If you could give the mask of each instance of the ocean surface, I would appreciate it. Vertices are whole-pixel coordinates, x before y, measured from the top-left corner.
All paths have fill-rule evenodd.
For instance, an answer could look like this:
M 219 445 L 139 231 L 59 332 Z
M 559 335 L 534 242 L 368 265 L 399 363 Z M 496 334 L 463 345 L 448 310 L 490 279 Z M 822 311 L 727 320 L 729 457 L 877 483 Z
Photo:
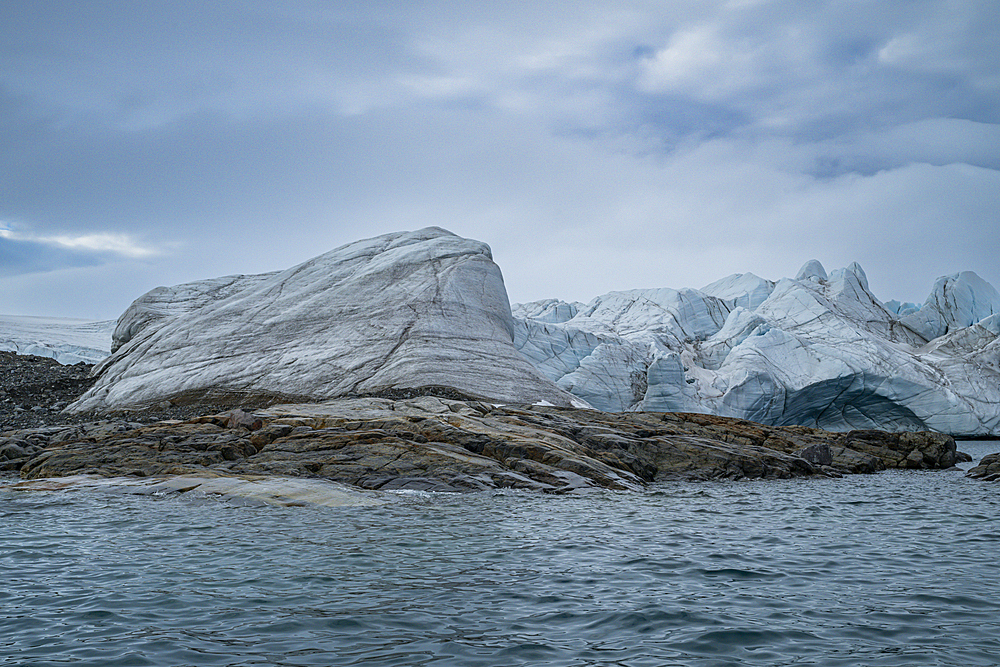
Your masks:
M 887 666 L 1000 664 L 1000 485 L 966 479 L 961 472 L 892 472 L 838 479 L 663 484 L 644 493 L 598 492 L 580 496 L 551 496 L 510 492 L 475 495 L 400 493 L 379 507 L 277 507 L 180 496 L 137 496 L 98 491 L 0 491 L 0 665 L 240 665 L 615 666 L 802 665 Z M 960 443 L 976 459 L 1000 448 L 1000 442 Z

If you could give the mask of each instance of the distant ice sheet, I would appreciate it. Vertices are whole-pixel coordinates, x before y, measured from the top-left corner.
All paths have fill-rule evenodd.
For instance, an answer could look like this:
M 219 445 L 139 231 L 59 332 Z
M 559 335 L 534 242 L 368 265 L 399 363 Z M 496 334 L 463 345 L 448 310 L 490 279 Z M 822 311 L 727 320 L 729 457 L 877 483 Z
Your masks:
M 92 364 L 98 363 L 110 354 L 112 334 L 117 321 L 94 321 L 66 318 L 0 315 L 0 351 L 8 351 L 24 355 L 33 355 L 51 358 L 63 364 L 74 364 L 80 362 Z

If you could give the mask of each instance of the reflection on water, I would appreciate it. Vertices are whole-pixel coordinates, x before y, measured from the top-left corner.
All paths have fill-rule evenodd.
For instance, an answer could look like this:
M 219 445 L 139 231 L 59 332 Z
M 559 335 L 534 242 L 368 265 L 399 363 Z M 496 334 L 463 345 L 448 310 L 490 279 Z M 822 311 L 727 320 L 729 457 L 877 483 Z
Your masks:
M 999 486 L 966 479 L 961 471 L 884 473 L 843 479 L 661 485 L 644 494 L 607 492 L 557 497 L 515 493 L 464 495 L 401 494 L 381 507 L 295 508 L 245 506 L 229 502 L 88 492 L 0 492 L 5 582 L 0 587 L 0 665 L 463 665 L 996 665 L 1000 655 Z M 961 443 L 977 460 L 998 443 Z

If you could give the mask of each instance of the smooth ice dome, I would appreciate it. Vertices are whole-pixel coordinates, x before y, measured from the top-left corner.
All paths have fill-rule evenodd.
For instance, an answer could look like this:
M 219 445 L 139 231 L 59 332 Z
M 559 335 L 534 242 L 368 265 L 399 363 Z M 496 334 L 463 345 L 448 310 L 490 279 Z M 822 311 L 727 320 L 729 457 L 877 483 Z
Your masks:
M 114 353 L 96 369 L 98 380 L 70 409 L 75 411 L 149 405 L 166 400 L 181 401 L 240 396 L 311 400 L 429 386 L 446 386 L 475 397 L 504 402 L 548 402 L 555 405 L 570 405 L 574 400 L 535 369 L 511 344 L 515 327 L 501 274 L 486 244 L 461 238 L 436 227 L 415 232 L 391 234 L 349 244 L 280 273 L 222 278 L 154 290 L 134 302 L 120 320 L 114 335 Z

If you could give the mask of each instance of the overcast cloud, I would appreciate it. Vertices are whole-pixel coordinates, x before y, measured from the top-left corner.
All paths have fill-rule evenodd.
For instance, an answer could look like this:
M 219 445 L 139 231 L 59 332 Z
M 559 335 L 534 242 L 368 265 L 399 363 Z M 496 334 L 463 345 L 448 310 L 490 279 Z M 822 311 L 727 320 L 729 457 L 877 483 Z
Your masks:
M 452 2 L 56 2 L 5 0 L 0 15 L 0 313 L 115 318 L 136 297 L 157 285 L 285 268 L 347 242 L 387 232 L 437 225 L 491 244 L 513 302 L 552 297 L 582 301 L 615 288 L 701 286 L 731 273 L 749 271 L 771 279 L 792 275 L 812 257 L 831 269 L 860 261 L 878 297 L 922 302 L 937 276 L 971 269 L 1000 288 L 997 254 L 1000 224 L 1000 15 L 993 1 L 927 0 L 814 2 L 753 0 L 528 2 L 484 3 Z

